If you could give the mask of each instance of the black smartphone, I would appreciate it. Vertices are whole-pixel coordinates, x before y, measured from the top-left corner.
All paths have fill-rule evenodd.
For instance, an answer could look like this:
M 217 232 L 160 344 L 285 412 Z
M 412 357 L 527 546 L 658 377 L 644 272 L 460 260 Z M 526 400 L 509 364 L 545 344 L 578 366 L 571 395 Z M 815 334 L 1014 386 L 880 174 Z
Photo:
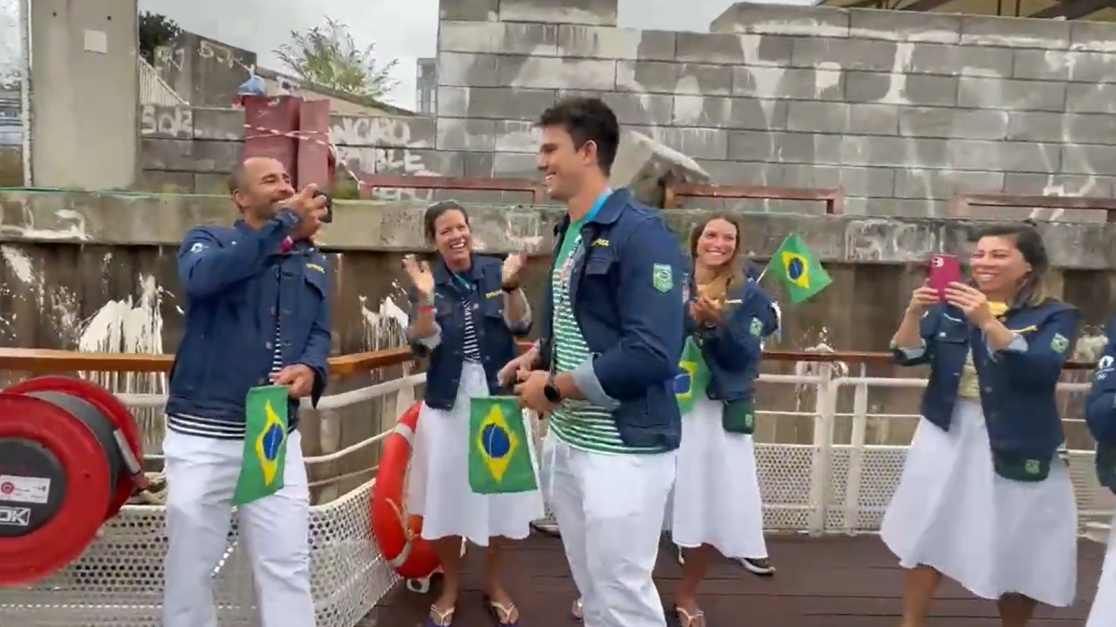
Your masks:
M 331 223 L 333 218 L 332 197 L 326 192 L 320 189 L 315 191 L 314 198 L 325 196 L 326 200 L 325 207 L 326 211 L 325 215 L 321 218 L 321 222 L 326 223 Z

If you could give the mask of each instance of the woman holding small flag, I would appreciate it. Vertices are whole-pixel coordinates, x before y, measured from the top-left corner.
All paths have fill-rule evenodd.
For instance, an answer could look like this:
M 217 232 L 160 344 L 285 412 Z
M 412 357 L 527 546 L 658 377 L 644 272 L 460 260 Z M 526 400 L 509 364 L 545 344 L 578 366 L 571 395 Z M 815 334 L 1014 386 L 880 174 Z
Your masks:
M 519 273 L 526 261 L 525 253 L 512 254 L 503 262 L 474 254 L 468 217 L 463 206 L 451 201 L 434 204 L 425 213 L 424 225 L 427 238 L 438 251 L 433 269 L 409 255 L 403 265 L 412 283 L 415 308 L 406 335 L 416 355 L 429 358 L 424 401 L 418 423 L 408 497 L 410 511 L 424 516 L 422 537 L 431 541 L 441 562 L 444 577 L 440 594 L 432 606 L 426 627 L 451 626 L 457 602 L 462 537 L 487 548 L 485 606 L 498 625 L 517 625 L 519 612 L 498 580 L 501 540 L 527 538 L 530 522 L 545 515 L 539 490 L 508 494 L 477 494 L 470 486 L 470 427 L 472 399 L 501 393 L 497 371 L 516 357 L 515 337 L 527 334 L 531 325 L 530 310 L 519 284 Z M 518 454 L 533 458 L 531 437 L 525 437 Z M 513 413 L 500 419 L 525 421 L 512 399 Z
M 997 600 L 1004 627 L 1024 627 L 1039 602 L 1055 606 L 1070 606 L 1075 598 L 1077 510 L 1068 467 L 1057 451 L 1064 440 L 1054 392 L 1078 332 L 1079 311 L 1049 295 L 1043 278 L 1049 264 L 1043 240 L 1033 224 L 988 227 L 979 233 L 971 260 L 972 283 L 954 282 L 940 289 L 924 286 L 915 290 L 892 344 L 899 365 L 930 365 L 930 376 L 921 405 L 921 419 L 909 449 L 903 475 L 882 523 L 881 537 L 907 570 L 902 627 L 924 627 L 927 609 L 944 574 L 978 596 Z
M 675 388 L 682 416 L 682 438 L 672 505 L 668 510 L 668 522 L 674 543 L 685 549 L 683 575 L 676 590 L 673 612 L 681 627 L 705 627 L 704 616 L 696 601 L 696 592 L 716 551 L 730 558 L 749 559 L 769 569 L 763 531 L 763 512 L 752 439 L 755 421 L 753 398 L 762 350 L 762 338 L 777 331 L 777 317 L 772 302 L 754 279 L 748 277 L 739 257 L 740 224 L 728 216 L 715 216 L 694 228 L 690 241 L 694 269 L 685 289 L 687 339 Z

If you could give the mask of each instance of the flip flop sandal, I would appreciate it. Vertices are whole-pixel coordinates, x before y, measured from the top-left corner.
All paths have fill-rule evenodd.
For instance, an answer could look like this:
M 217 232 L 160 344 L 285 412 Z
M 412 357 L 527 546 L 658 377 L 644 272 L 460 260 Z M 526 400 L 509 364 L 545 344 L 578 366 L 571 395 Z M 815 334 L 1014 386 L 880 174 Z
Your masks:
M 424 627 L 449 627 L 452 625 L 456 607 L 452 607 L 446 610 L 439 610 L 436 606 L 432 605 L 429 614 L 424 623 Z
M 578 597 L 574 602 L 569 612 L 569 619 L 573 622 L 583 622 L 583 606 L 582 599 Z
M 696 627 L 695 622 L 700 620 L 704 623 L 704 612 L 697 608 L 692 615 L 685 609 L 675 605 L 672 609 L 672 616 L 676 624 L 680 627 Z M 700 626 L 705 627 L 704 624 Z
M 514 621 L 510 618 L 517 613 L 517 609 L 514 603 L 501 604 L 494 601 L 487 595 L 483 595 L 483 601 L 486 609 L 490 617 L 497 626 L 502 627 L 517 627 L 519 623 L 518 615 Z

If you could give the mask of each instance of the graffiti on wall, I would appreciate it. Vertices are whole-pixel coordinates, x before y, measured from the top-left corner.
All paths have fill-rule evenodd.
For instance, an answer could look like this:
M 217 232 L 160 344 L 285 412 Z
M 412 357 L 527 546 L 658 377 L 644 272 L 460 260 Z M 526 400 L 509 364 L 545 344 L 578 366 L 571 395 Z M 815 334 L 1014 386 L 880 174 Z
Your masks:
M 409 176 L 437 176 L 441 174 L 429 164 L 434 151 L 433 120 L 426 118 L 408 118 L 380 116 L 336 116 L 331 126 L 331 142 L 336 146 L 339 160 L 346 164 L 353 175 L 386 174 Z M 372 191 L 376 198 L 383 200 L 429 202 L 432 198 L 432 190 L 388 188 L 378 188 Z
M 177 139 L 193 139 L 194 133 L 193 111 L 190 107 L 182 106 L 159 106 L 151 104 L 146 104 L 141 107 L 140 124 L 140 130 L 141 136 L 159 136 Z

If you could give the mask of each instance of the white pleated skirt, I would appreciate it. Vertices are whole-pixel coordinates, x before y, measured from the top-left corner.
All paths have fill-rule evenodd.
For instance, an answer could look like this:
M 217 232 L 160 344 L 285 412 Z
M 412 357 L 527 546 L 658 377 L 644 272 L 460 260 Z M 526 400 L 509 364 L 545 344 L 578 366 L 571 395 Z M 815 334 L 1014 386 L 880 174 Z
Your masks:
M 693 410 L 682 417 L 682 437 L 678 454 L 675 486 L 667 506 L 666 527 L 670 529 L 673 542 L 681 547 L 691 548 L 709 544 L 728 558 L 764 558 L 768 557 L 763 531 L 763 512 L 752 435 L 726 433 L 722 425 L 723 402 L 709 400 L 703 393 L 696 401 Z
M 465 537 L 476 545 L 487 546 L 491 537 L 522 539 L 529 535 L 529 522 L 544 516 L 543 498 L 538 490 L 524 493 L 489 495 L 475 494 L 470 487 L 468 477 L 468 453 L 470 398 L 488 396 L 486 377 L 482 365 L 468 361 L 464 366 L 456 399 L 452 411 L 435 409 L 423 404 L 416 429 L 414 450 L 407 486 L 408 510 L 423 517 L 422 538 L 430 540 L 451 536 Z M 538 467 L 534 438 L 528 437 L 529 449 L 533 463 Z M 531 422 L 523 411 L 527 434 L 532 432 Z
M 1007 480 L 994 472 L 987 428 L 979 402 L 960 399 L 955 409 L 948 433 L 922 418 L 910 447 L 902 477 L 883 520 L 880 536 L 906 569 L 926 564 L 952 579 L 979 597 L 995 600 L 1008 593 L 1018 593 L 1049 605 L 1061 607 L 1072 605 L 1076 590 L 1077 509 L 1068 466 L 1055 458 L 1048 479 L 1032 483 Z
M 1095 597 L 1085 627 L 1111 627 L 1116 626 L 1116 518 L 1114 518 L 1109 536 L 1105 558 Z

